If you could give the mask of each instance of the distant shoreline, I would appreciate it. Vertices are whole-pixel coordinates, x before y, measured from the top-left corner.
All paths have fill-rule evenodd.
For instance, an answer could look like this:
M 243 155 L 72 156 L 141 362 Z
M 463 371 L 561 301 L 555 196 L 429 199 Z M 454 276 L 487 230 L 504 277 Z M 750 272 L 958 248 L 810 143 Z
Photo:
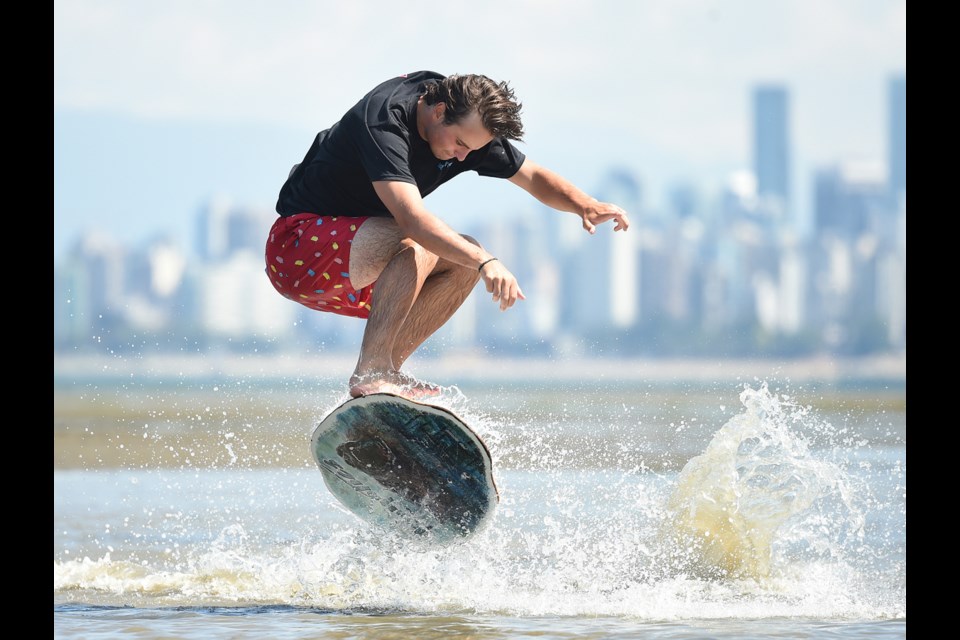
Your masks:
M 414 375 L 443 384 L 553 381 L 558 382 L 721 382 L 735 380 L 788 380 L 796 383 L 807 382 L 839 383 L 852 381 L 900 384 L 906 383 L 906 353 L 852 358 L 838 358 L 823 356 L 794 359 L 652 358 L 523 358 L 493 357 L 469 353 L 411 360 L 409 370 Z M 190 380 L 220 378 L 241 378 L 267 381 L 298 379 L 309 380 L 346 379 L 353 370 L 356 356 L 345 354 L 300 355 L 288 354 L 257 354 L 214 353 L 187 356 L 162 354 L 140 356 L 114 355 L 54 356 L 54 387 L 81 381 L 114 380 Z

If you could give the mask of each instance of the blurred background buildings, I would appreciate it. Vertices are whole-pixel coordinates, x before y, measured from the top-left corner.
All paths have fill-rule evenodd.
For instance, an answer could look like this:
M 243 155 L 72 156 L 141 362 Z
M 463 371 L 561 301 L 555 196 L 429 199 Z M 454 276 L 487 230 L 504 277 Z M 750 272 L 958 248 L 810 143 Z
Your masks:
M 765 84 L 754 87 L 751 98 L 753 170 L 734 173 L 720 194 L 709 199 L 695 182 L 675 185 L 666 205 L 653 208 L 644 202 L 643 175 L 612 165 L 598 185 L 582 185 L 596 198 L 621 205 L 632 215 L 630 232 L 614 234 L 608 224 L 589 237 L 570 217 L 536 205 L 510 216 L 458 229 L 478 238 L 516 274 L 528 299 L 502 314 L 480 286 L 451 321 L 426 345 L 427 351 L 472 350 L 541 356 L 553 354 L 671 356 L 801 356 L 820 353 L 855 355 L 906 350 L 906 94 L 905 75 L 891 77 L 885 91 L 888 120 L 885 169 L 848 163 L 820 167 L 799 186 L 809 190 L 812 220 L 800 220 L 791 187 L 791 94 L 788 86 Z M 169 238 L 158 237 L 141 248 L 126 247 L 94 234 L 78 237 L 68 259 L 54 269 L 54 354 L 105 352 L 199 352 L 213 348 L 242 352 L 279 352 L 296 349 L 307 340 L 318 350 L 357 352 L 363 322 L 308 310 L 276 294 L 264 274 L 263 248 L 276 212 L 222 199 L 202 203 L 196 212 L 195 257 L 190 257 Z

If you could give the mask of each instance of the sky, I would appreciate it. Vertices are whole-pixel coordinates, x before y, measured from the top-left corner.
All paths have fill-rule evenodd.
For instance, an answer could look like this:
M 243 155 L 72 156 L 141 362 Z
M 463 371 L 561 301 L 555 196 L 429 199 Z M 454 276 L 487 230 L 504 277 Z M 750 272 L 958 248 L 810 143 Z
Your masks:
M 428 69 L 444 73 L 479 73 L 510 83 L 523 105 L 524 153 L 590 192 L 612 167 L 627 167 L 641 179 L 644 208 L 655 209 L 673 184 L 688 183 L 707 193 L 722 188 L 734 173 L 752 167 L 751 92 L 760 84 L 777 83 L 789 90 L 794 191 L 802 202 L 816 168 L 852 162 L 886 169 L 886 95 L 889 78 L 906 73 L 906 0 L 488 0 L 484 2 L 281 0 L 55 0 L 54 11 L 54 259 L 58 264 L 82 234 L 96 232 L 131 247 L 166 235 L 191 252 L 197 211 L 212 198 L 271 210 L 290 166 L 301 159 L 316 133 L 332 124 L 376 83 L 413 70 Z M 469 177 L 453 181 L 426 200 L 429 209 L 455 226 L 482 217 L 520 215 L 532 205 L 528 195 L 504 181 Z

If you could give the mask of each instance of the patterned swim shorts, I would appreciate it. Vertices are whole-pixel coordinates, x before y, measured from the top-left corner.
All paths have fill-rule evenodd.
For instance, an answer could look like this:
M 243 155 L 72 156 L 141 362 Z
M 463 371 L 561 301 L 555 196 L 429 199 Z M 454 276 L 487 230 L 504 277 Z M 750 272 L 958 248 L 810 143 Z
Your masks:
M 367 217 L 333 217 L 307 213 L 277 218 L 270 231 L 265 251 L 266 272 L 275 289 L 284 296 L 312 309 L 354 317 L 367 318 L 370 313 L 373 284 L 358 290 L 352 288 L 349 277 L 349 261 L 351 245 L 356 232 Z

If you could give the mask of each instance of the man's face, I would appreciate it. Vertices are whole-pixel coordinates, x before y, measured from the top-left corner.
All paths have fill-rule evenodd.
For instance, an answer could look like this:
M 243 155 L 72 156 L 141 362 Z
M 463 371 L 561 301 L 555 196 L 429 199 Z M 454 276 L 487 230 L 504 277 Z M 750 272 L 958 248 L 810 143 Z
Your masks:
M 424 136 L 429 145 L 434 156 L 438 159 L 463 161 L 471 151 L 479 149 L 492 141 L 493 137 L 483 126 L 479 115 L 475 111 L 466 117 L 459 123 L 447 126 L 443 124 L 443 114 L 446 106 L 441 103 L 431 107 L 424 129 Z

